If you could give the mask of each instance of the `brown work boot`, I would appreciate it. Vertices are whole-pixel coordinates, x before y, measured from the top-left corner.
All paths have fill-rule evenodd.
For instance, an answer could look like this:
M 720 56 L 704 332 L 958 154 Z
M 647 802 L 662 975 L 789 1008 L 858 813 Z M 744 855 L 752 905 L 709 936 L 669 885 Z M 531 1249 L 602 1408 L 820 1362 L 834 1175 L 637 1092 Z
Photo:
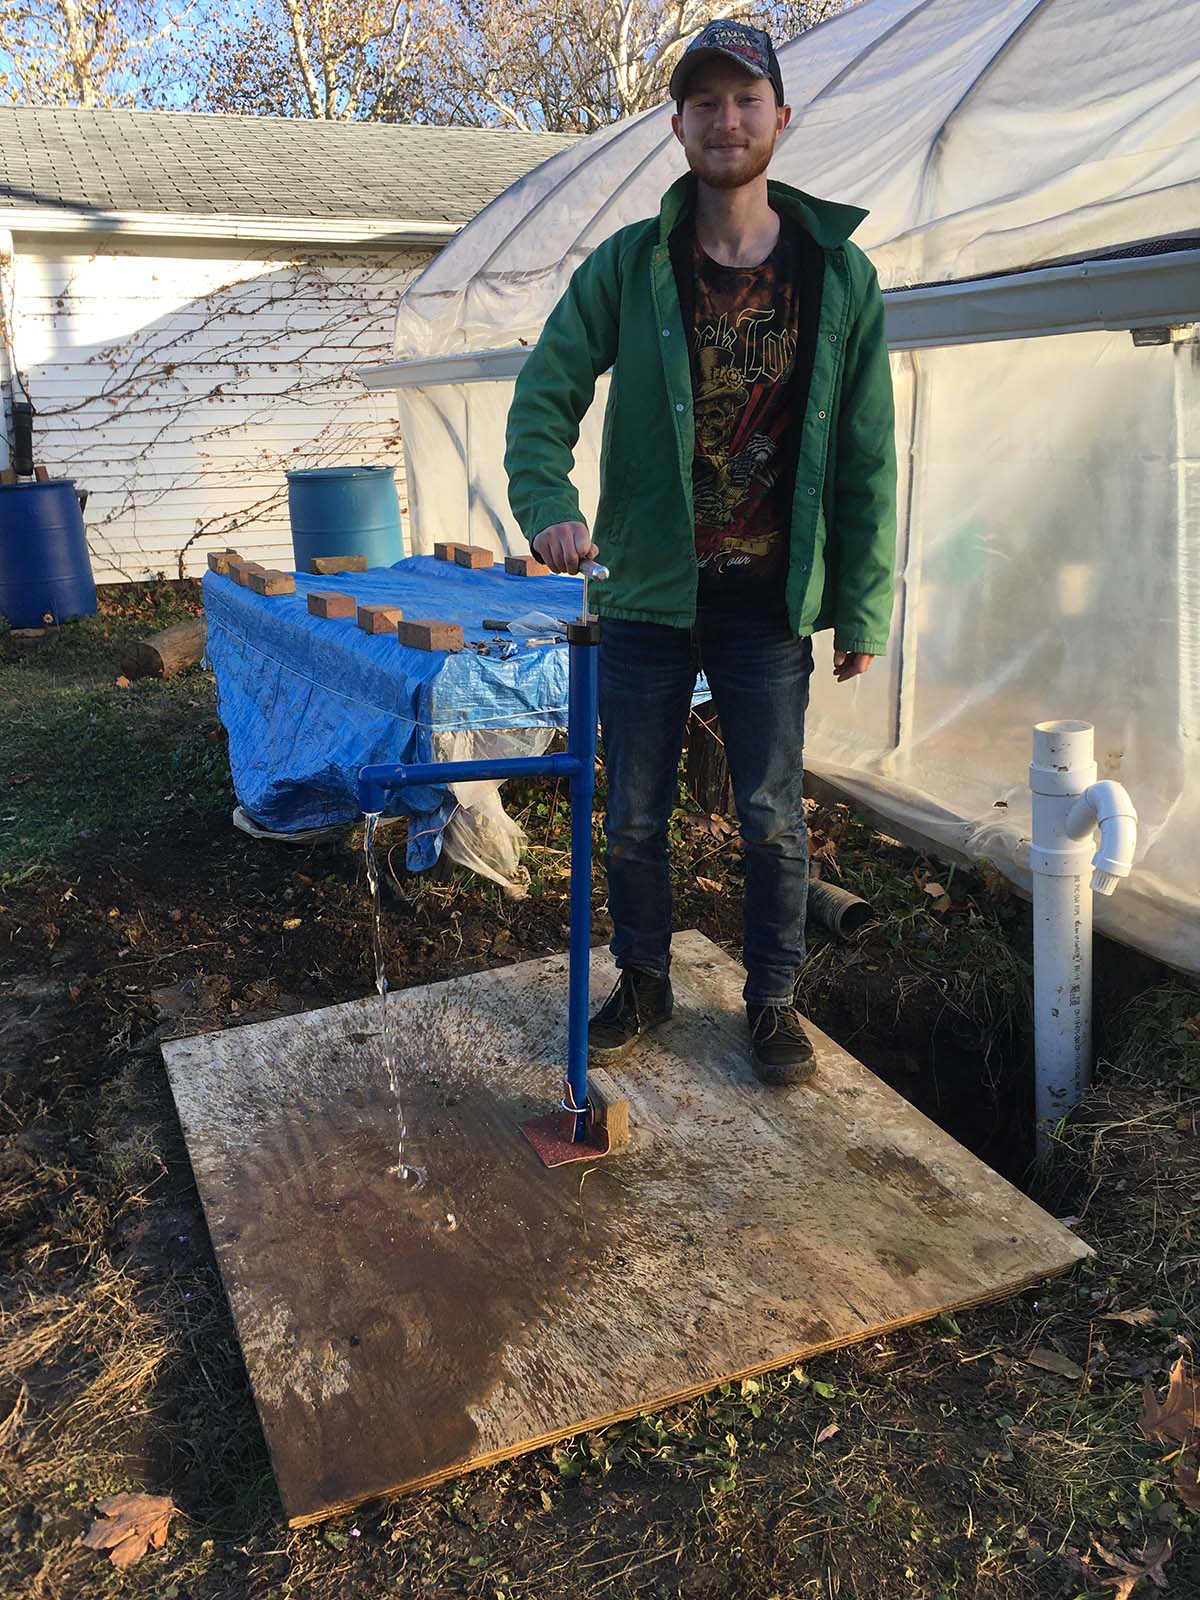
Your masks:
M 657 977 L 634 968 L 624 968 L 612 992 L 588 1025 L 588 1059 L 590 1065 L 604 1066 L 614 1063 L 627 1053 L 643 1033 L 669 1019 L 673 1010 L 673 995 L 668 977 Z
M 772 1086 L 790 1086 L 809 1081 L 817 1067 L 815 1053 L 804 1029 L 800 1012 L 792 1005 L 764 1006 L 747 1003 L 747 1015 L 751 1033 L 755 1071 L 762 1082 Z

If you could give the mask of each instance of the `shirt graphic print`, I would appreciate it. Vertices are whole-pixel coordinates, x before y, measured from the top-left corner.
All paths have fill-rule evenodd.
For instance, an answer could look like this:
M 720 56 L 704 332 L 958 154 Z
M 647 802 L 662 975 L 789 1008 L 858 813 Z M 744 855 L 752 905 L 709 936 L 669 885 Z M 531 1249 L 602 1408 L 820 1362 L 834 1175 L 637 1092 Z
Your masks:
M 777 610 L 783 606 L 799 418 L 793 417 L 792 380 L 797 353 L 800 312 L 801 263 L 793 226 L 784 221 L 775 248 L 764 262 L 753 268 L 729 268 L 710 259 L 693 236 L 691 256 L 693 300 L 692 360 L 695 443 L 693 486 L 696 546 L 702 603 Z

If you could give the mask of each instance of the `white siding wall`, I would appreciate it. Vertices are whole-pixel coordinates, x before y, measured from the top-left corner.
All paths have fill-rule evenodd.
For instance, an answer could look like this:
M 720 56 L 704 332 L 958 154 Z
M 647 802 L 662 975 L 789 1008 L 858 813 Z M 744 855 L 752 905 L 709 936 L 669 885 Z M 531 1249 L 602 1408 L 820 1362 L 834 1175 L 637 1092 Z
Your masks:
M 269 564 L 291 565 L 284 471 L 292 467 L 393 463 L 404 508 L 403 463 L 395 401 L 390 392 L 365 391 L 355 369 L 390 357 L 397 296 L 430 256 L 421 250 L 332 251 L 306 247 L 287 254 L 263 245 L 45 237 L 17 236 L 10 285 L 14 350 L 35 407 L 34 459 L 89 491 L 86 519 L 94 571 L 99 583 L 203 571 L 209 551 L 230 545 Z

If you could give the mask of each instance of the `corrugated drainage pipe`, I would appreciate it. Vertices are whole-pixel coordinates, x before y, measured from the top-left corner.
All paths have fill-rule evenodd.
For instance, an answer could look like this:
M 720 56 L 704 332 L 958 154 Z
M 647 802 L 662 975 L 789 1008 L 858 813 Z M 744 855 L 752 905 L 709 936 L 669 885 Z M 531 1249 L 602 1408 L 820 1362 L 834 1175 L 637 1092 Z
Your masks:
M 875 911 L 868 902 L 846 890 L 813 877 L 808 884 L 808 911 L 821 925 L 840 937 L 848 938 L 876 919 Z
M 1092 1049 L 1092 893 L 1112 894 L 1119 880 L 1131 872 L 1136 841 L 1136 810 L 1121 784 L 1096 781 L 1092 724 L 1079 721 L 1050 721 L 1034 726 L 1033 759 L 1029 770 L 1033 820 L 1030 861 L 1033 877 L 1034 954 L 1035 1102 L 1037 1154 L 1042 1161 L 1052 1152 L 1054 1130 L 1079 1102 L 1090 1081 Z M 1098 825 L 1102 837 L 1093 856 L 1091 838 Z

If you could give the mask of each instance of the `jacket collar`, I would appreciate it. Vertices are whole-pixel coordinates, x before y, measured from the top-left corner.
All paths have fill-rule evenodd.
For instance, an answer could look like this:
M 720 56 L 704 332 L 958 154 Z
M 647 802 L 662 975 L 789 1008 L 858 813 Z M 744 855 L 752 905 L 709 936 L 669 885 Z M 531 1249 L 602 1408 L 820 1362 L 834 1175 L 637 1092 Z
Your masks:
M 865 209 L 820 199 L 780 182 L 768 179 L 768 198 L 774 210 L 797 219 L 819 245 L 828 249 L 836 248 L 845 242 L 868 214 Z M 665 244 L 678 224 L 694 210 L 696 182 L 693 174 L 687 173 L 673 183 L 663 196 L 659 216 L 659 244 Z

